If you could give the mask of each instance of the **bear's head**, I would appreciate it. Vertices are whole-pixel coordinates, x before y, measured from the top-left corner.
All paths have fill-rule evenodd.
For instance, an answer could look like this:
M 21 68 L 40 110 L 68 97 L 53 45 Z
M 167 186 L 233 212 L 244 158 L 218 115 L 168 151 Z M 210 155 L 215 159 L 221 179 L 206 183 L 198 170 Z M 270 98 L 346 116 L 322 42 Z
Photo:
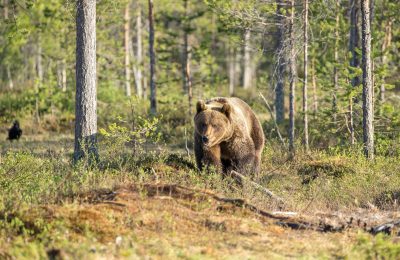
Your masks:
M 230 120 L 232 109 L 228 103 L 206 104 L 203 100 L 198 101 L 196 106 L 197 112 L 194 118 L 195 128 L 195 133 L 199 135 L 202 143 L 204 147 L 211 147 L 224 141 L 231 135 L 231 120 Z

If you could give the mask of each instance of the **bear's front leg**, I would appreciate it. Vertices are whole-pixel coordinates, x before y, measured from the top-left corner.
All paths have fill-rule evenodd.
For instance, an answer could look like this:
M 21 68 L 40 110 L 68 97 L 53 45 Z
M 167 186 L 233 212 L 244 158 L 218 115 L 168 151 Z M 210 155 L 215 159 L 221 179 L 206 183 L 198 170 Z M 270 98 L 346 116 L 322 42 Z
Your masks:
M 204 163 L 208 166 L 212 165 L 216 168 L 218 172 L 222 172 L 221 152 L 220 146 L 218 145 L 211 147 L 203 147 L 204 153 Z
M 212 147 L 204 147 L 198 135 L 195 135 L 195 140 L 194 149 L 197 167 L 201 172 L 205 163 L 207 167 L 211 165 L 215 166 L 218 171 L 222 170 L 221 154 L 219 145 Z
M 239 161 L 238 159 L 237 167 L 238 171 L 243 174 L 249 175 L 258 174 L 259 170 L 259 165 L 257 165 L 257 159 L 255 155 L 251 153 L 244 155 Z

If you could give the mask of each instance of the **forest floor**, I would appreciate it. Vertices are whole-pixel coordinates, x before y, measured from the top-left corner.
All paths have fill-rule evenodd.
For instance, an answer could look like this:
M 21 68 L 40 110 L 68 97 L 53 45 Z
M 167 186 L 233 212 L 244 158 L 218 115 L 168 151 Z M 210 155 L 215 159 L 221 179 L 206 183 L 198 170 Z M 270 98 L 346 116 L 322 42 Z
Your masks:
M 120 169 L 130 175 L 136 175 L 135 179 L 113 173 L 110 169 L 100 171 L 101 180 L 94 177 L 82 182 L 69 192 L 58 196 L 53 195 L 64 190 L 67 182 L 72 181 L 67 173 L 64 180 L 53 184 L 37 184 L 55 192 L 42 191 L 35 193 L 30 189 L 28 201 L 21 195 L 17 200 L 13 199 L 10 206 L 0 211 L 0 259 L 40 259 L 48 257 L 54 259 L 223 259 L 354 258 L 376 258 L 395 259 L 400 257 L 399 237 L 396 230 L 391 230 L 391 235 L 374 235 L 370 233 L 371 227 L 400 218 L 400 212 L 393 207 L 382 208 L 376 203 L 363 203 L 360 196 L 359 201 L 350 205 L 340 197 L 326 201 L 326 197 L 317 198 L 313 195 L 303 202 L 303 196 L 293 198 L 296 193 L 310 194 L 310 186 L 303 190 L 299 188 L 305 178 L 292 178 L 287 175 L 289 170 L 280 169 L 280 175 L 289 180 L 287 184 L 276 174 L 263 176 L 277 195 L 281 195 L 286 205 L 282 206 L 246 185 L 240 187 L 217 176 L 210 177 L 196 174 L 191 171 L 189 163 L 179 157 L 174 159 L 153 161 L 150 168 L 140 173 L 135 173 L 127 168 Z M 58 140 L 32 140 L 28 137 L 17 144 L 3 143 L 1 161 L 5 175 L 15 173 L 17 179 L 16 161 L 27 170 L 29 158 L 13 159 L 14 165 L 10 168 L 6 151 L 18 149 L 23 146 L 37 157 L 30 162 L 34 165 L 60 153 L 68 154 L 72 145 L 70 137 L 58 136 Z M 264 170 L 270 172 L 277 167 L 277 162 L 271 166 L 267 161 Z M 0 177 L 0 184 L 7 189 L 11 184 Z M 46 177 L 45 169 L 33 170 L 36 179 L 42 171 Z M 7 197 L 18 191 L 3 194 L 0 201 L 7 201 Z M 331 191 L 326 187 L 322 187 L 315 195 Z M 322 160 L 309 159 L 308 167 Z M 66 172 L 78 171 L 66 165 Z M 49 196 L 44 199 L 32 199 L 36 196 Z M 50 173 L 60 167 L 61 163 L 52 168 Z M 147 167 L 142 165 L 138 172 Z M 33 181 L 31 174 L 27 181 Z M 103 177 L 107 173 L 113 177 Z M 258 178 L 260 184 L 264 178 Z

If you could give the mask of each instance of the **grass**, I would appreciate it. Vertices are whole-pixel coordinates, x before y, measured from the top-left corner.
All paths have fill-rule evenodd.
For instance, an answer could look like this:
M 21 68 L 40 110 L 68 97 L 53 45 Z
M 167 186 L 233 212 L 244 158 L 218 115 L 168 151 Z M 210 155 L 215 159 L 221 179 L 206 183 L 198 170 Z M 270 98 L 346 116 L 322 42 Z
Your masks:
M 211 193 L 228 198 L 243 198 L 260 209 L 268 211 L 282 210 L 299 212 L 302 218 L 317 220 L 327 218 L 332 221 L 344 221 L 355 214 L 372 225 L 396 217 L 398 191 L 400 186 L 398 158 L 378 157 L 375 162 L 367 162 L 357 151 L 328 152 L 314 151 L 308 155 L 299 153 L 294 160 L 288 161 L 286 153 L 277 144 L 269 143 L 264 151 L 262 173 L 252 179 L 283 197 L 286 203 L 284 209 L 247 184 L 240 188 L 230 177 L 223 178 L 215 173 L 200 173 L 195 170 L 193 159 L 163 146 L 147 149 L 145 145 L 133 155 L 131 150 L 116 140 L 100 140 L 101 163 L 95 167 L 71 164 L 72 140 L 70 136 L 49 137 L 40 136 L 27 136 L 19 143 L 1 143 L 0 164 L 0 258 L 11 259 L 42 259 L 50 256 L 93 259 L 101 258 L 143 258 L 147 256 L 154 258 L 226 259 L 291 258 L 377 258 L 394 259 L 400 257 L 400 246 L 394 237 L 380 235 L 375 237 L 356 229 L 338 233 L 325 233 L 309 230 L 294 230 L 277 225 L 276 221 L 259 215 L 246 208 L 212 199 Z M 169 189 L 169 184 L 175 184 L 186 188 Z

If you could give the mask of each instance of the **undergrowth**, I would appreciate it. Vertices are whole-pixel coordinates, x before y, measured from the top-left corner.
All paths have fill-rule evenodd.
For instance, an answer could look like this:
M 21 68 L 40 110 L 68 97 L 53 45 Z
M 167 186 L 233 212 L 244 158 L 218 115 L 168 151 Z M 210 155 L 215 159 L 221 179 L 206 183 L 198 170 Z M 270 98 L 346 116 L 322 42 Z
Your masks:
M 284 208 L 247 183 L 241 186 L 229 176 L 222 176 L 215 172 L 197 172 L 195 165 L 194 158 L 179 150 L 172 151 L 161 141 L 156 120 L 152 119 L 132 130 L 114 124 L 102 130 L 99 147 L 101 160 L 98 164 L 88 167 L 84 161 L 76 165 L 72 164 L 71 147 L 63 147 L 57 142 L 47 144 L 48 149 L 44 151 L 38 149 L 46 146 L 46 142 L 33 143 L 26 149 L 13 149 L 12 144 L 3 144 L 0 160 L 0 252 L 0 258 L 18 258 L 42 259 L 52 254 L 51 248 L 71 248 L 57 254 L 75 255 L 73 257 L 85 257 L 88 250 L 100 255 L 105 252 L 103 237 L 117 237 L 125 232 L 131 232 L 142 225 L 140 221 L 131 219 L 122 213 L 105 214 L 99 209 L 81 208 L 89 193 L 110 194 L 119 187 L 129 185 L 139 186 L 149 183 L 172 183 L 197 189 L 206 190 L 231 198 L 243 198 L 259 208 L 269 211 L 282 210 L 313 214 L 319 211 L 353 210 L 357 208 L 369 208 L 373 207 L 384 210 L 398 210 L 398 202 L 400 182 L 398 175 L 400 168 L 397 157 L 378 157 L 372 162 L 365 160 L 358 147 L 344 150 L 313 151 L 307 154 L 299 151 L 291 161 L 285 150 L 277 143 L 269 142 L 263 152 L 262 171 L 258 176 L 251 176 L 252 180 L 268 188 L 285 201 Z M 397 258 L 400 254 L 398 244 L 392 242 L 391 238 L 379 236 L 373 239 L 370 235 L 360 234 L 350 251 L 342 252 L 342 256 Z M 120 257 L 125 254 L 131 256 L 137 253 L 131 245 L 137 242 L 132 234 L 128 243 L 120 249 L 114 248 Z M 173 215 L 166 214 L 160 221 L 176 225 Z M 190 205 L 195 208 L 208 208 L 207 200 L 201 205 Z M 204 221 L 213 225 L 224 226 L 223 222 Z M 146 200 L 146 193 L 140 195 Z M 180 254 L 174 251 L 173 256 Z M 96 219 L 96 224 L 90 221 Z

